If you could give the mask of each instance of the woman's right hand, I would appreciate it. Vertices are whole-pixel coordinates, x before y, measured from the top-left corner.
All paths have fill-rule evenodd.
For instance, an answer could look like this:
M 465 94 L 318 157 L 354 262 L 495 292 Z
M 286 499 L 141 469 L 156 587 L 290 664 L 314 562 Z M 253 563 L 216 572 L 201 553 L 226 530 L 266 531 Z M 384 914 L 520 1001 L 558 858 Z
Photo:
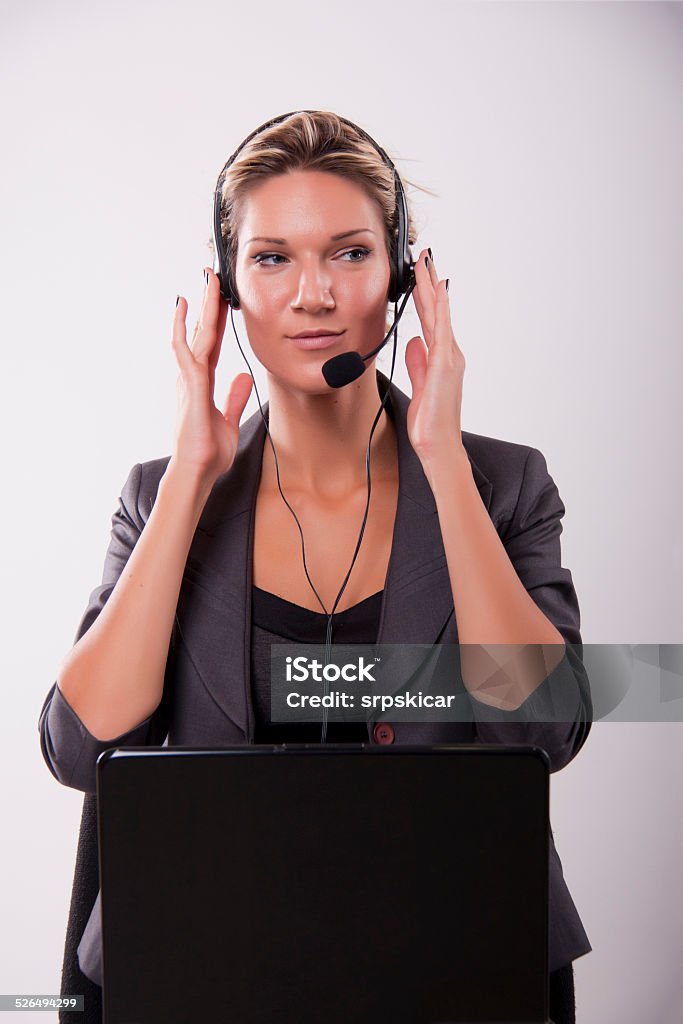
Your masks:
M 210 485 L 232 466 L 238 446 L 240 419 L 250 395 L 253 382 L 250 373 L 240 373 L 233 380 L 221 412 L 214 403 L 215 371 L 219 358 L 229 305 L 221 295 L 218 277 L 207 267 L 207 284 L 200 313 L 190 346 L 186 340 L 187 300 L 179 295 L 173 322 L 172 345 L 180 372 L 177 381 L 177 421 L 173 464 Z

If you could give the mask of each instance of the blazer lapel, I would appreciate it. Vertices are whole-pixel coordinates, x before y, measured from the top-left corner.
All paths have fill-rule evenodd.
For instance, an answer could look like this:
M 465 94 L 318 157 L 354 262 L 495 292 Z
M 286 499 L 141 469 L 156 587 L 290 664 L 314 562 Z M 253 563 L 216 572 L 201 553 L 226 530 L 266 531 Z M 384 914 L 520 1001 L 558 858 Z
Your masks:
M 197 671 L 219 708 L 251 739 L 254 733 L 254 716 L 251 695 L 251 600 L 254 517 L 266 431 L 259 409 L 241 426 L 238 448 L 232 468 L 217 480 L 201 515 L 186 563 L 184 583 L 192 588 L 193 600 L 184 604 L 181 635 Z M 381 397 L 389 390 L 386 406 L 396 428 L 399 469 L 399 495 L 390 558 L 381 606 L 378 644 L 428 644 L 437 642 L 454 610 L 451 587 L 436 506 L 429 484 L 407 434 L 406 415 L 411 400 L 379 370 L 375 370 Z M 492 486 L 468 453 L 475 481 L 488 510 Z M 268 401 L 262 407 L 268 421 Z
M 406 651 L 403 645 L 428 645 L 437 643 L 454 613 L 453 596 L 435 499 L 419 459 L 408 437 L 407 414 L 411 399 L 391 383 L 391 394 L 397 438 L 399 469 L 399 495 L 390 558 L 382 602 L 377 644 L 398 645 L 392 654 L 382 656 L 382 676 L 385 681 L 393 680 L 399 688 L 416 672 L 424 669 L 425 649 Z M 474 478 L 487 509 L 490 505 L 492 486 L 468 453 Z M 457 643 L 457 628 L 454 621 L 448 640 Z M 383 394 L 387 379 L 378 374 L 378 383 Z M 371 735 L 372 721 L 367 727 Z
M 187 626 L 183 624 L 183 639 L 196 669 L 217 705 L 249 739 L 253 734 L 253 712 L 250 673 L 252 549 L 254 515 L 266 431 L 258 410 L 241 425 L 237 452 L 232 467 L 216 481 L 199 520 L 186 563 L 185 576 L 193 586 L 193 600 L 188 603 Z M 267 402 L 263 408 L 267 418 Z

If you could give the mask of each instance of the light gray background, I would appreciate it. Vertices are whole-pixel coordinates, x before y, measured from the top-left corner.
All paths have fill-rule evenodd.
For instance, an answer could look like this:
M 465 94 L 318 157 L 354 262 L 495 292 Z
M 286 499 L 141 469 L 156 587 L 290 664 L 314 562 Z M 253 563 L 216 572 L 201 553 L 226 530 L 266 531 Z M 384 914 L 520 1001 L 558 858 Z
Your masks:
M 62 3 L 2 4 L 2 242 L 3 402 L 3 713 L 1 720 L 3 841 L 0 895 L 0 992 L 57 992 L 82 796 L 57 784 L 41 760 L 37 730 L 38 713 L 100 573 L 119 490 L 132 464 L 171 453 L 175 419 L 175 366 L 169 332 L 177 292 L 188 297 L 190 327 L 197 313 L 216 174 L 242 138 L 269 117 L 300 107 L 330 108 L 360 124 L 384 146 L 406 176 L 440 193 L 436 200 L 409 188 L 421 229 L 416 249 L 431 245 L 440 277 L 450 276 L 453 328 L 466 357 L 463 428 L 541 448 L 566 506 L 562 562 L 574 572 L 585 643 L 681 643 L 680 433 L 681 329 L 683 9 L 680 4 L 316 2 Z M 683 725 L 598 723 L 578 759 L 552 779 L 552 820 L 567 880 L 595 948 L 575 964 L 579 1024 L 669 1024 L 680 1012 Z M 229 326 L 216 383 L 219 405 L 233 376 L 246 369 Z M 420 327 L 411 302 L 402 322 L 395 380 L 410 393 L 403 346 Z

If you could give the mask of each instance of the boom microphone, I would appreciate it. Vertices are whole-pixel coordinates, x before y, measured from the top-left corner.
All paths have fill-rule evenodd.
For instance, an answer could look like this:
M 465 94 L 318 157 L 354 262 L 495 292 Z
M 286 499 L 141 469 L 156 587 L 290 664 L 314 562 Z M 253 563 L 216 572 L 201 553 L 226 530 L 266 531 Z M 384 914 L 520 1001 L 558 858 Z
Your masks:
M 410 282 L 396 317 L 389 331 L 381 343 L 366 355 L 362 356 L 357 352 L 353 351 L 342 353 L 326 361 L 322 367 L 322 372 L 326 382 L 331 388 L 339 388 L 345 386 L 360 377 L 366 370 L 365 362 L 378 353 L 386 343 L 400 320 L 409 297 L 416 284 L 414 273 L 414 263 L 411 263 Z

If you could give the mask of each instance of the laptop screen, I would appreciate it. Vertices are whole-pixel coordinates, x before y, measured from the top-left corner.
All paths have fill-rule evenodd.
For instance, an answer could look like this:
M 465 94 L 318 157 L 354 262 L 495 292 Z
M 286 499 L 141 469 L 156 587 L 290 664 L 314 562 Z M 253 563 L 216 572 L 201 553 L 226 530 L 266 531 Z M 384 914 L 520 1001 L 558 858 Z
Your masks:
M 246 746 L 217 750 L 186 748 L 130 748 L 108 751 L 98 760 L 98 806 L 102 903 L 105 1024 L 166 1024 L 222 1020 L 235 1024 L 286 1022 L 298 1024 L 422 1024 L 507 1021 L 547 1021 L 548 867 L 548 763 L 544 750 L 519 746 L 354 746 L 316 745 Z

